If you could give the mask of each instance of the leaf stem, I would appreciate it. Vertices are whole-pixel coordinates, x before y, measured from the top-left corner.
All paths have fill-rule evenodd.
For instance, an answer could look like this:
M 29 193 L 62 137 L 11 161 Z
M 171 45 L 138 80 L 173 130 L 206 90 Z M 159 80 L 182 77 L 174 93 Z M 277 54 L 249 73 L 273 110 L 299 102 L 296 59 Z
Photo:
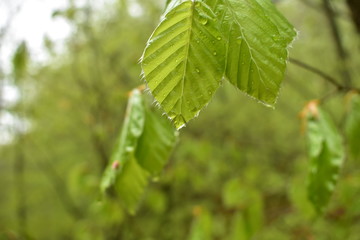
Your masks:
M 304 69 L 314 73 L 318 75 L 333 85 L 339 90 L 342 90 L 346 87 L 337 82 L 337 80 L 321 70 L 310 65 L 299 60 L 293 58 L 289 58 L 289 61 L 294 64 Z
M 333 85 L 337 88 L 337 91 L 341 91 L 343 92 L 350 91 L 354 91 L 360 93 L 360 89 L 355 87 L 350 86 L 346 86 L 339 83 L 336 79 L 332 77 L 328 74 L 319 69 L 301 61 L 297 59 L 291 58 L 289 58 L 289 62 L 290 62 L 300 67 L 317 75 L 321 77 L 325 80 Z

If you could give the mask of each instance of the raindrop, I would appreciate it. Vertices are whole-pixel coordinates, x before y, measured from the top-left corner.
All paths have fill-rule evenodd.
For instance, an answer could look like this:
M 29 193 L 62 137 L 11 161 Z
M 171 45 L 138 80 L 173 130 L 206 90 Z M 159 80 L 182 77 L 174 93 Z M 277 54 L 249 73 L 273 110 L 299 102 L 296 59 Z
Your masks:
M 216 56 L 217 54 L 216 50 L 215 52 L 214 50 L 213 55 Z
M 208 21 L 206 18 L 200 18 L 200 20 L 199 20 L 202 25 L 206 25 Z
M 218 35 L 217 40 L 221 41 L 219 40 L 221 40 L 223 39 L 219 36 Z
M 196 68 L 196 72 L 199 73 L 200 71 L 200 70 Z

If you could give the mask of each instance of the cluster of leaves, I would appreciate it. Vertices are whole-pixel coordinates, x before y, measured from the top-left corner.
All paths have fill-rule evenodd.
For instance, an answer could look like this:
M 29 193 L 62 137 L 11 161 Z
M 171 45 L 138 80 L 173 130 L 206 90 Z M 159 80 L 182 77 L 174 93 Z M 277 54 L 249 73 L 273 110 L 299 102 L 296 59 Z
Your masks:
M 296 34 L 293 28 L 288 22 L 276 9 L 270 1 L 256 0 L 239 1 L 235 0 L 223 0 L 219 1 L 209 0 L 174 0 L 169 3 L 160 23 L 153 33 L 149 40 L 142 57 L 142 67 L 145 80 L 155 99 L 173 122 L 177 128 L 181 128 L 190 120 L 198 115 L 200 111 L 211 99 L 225 78 L 232 84 L 250 96 L 267 105 L 273 106 L 276 101 L 285 70 L 288 53 L 287 48 L 294 38 Z
M 227 80 L 242 91 L 266 105 L 272 106 L 276 101 L 285 70 L 288 53 L 287 48 L 294 38 L 296 34 L 293 28 L 283 16 L 279 13 L 271 2 L 267 1 L 249 0 L 245 1 L 225 0 L 218 1 L 210 0 L 175 0 L 169 2 L 160 23 L 153 33 L 148 42 L 141 60 L 144 78 L 153 96 L 178 129 L 182 127 L 190 120 L 198 115 L 200 111 L 211 99 L 223 80 Z M 138 166 L 137 162 L 152 174 L 158 174 L 168 156 L 168 152 L 161 149 L 163 133 L 155 128 L 154 124 L 161 125 L 155 121 L 144 121 L 144 112 L 139 93 L 135 90 L 129 101 L 128 109 L 123 129 L 116 150 L 111 159 L 111 164 L 105 172 L 102 187 L 103 191 L 114 185 L 130 212 L 134 212 L 145 185 L 147 174 Z M 158 146 L 138 143 L 137 140 L 144 138 L 141 134 L 153 139 Z M 154 131 L 142 133 L 144 125 L 148 125 Z
M 209 0 L 174 0 L 169 2 L 160 23 L 149 39 L 141 60 L 144 78 L 151 93 L 177 129 L 183 128 L 188 121 L 197 116 L 202 108 L 210 101 L 221 82 L 225 79 L 242 91 L 266 105 L 273 106 L 276 101 L 286 66 L 287 48 L 296 35 L 294 29 L 269 1 L 248 0 L 244 1 L 226 0 L 217 1 Z M 318 108 L 317 102 L 309 102 L 302 115 L 307 123 L 307 137 L 310 166 L 308 193 L 309 198 L 318 213 L 323 212 L 335 187 L 345 155 L 341 136 L 327 114 Z M 141 146 L 136 150 L 136 139 L 140 137 L 143 124 L 141 117 L 128 113 L 118 147 L 106 172 L 102 186 L 103 190 L 115 184 L 126 205 L 133 212 L 143 190 L 147 176 L 139 171 L 127 175 L 121 164 L 128 162 L 135 169 L 133 152 L 145 152 L 139 159 L 148 163 L 146 169 L 152 173 L 151 168 L 156 168 L 157 175 L 163 166 L 165 154 L 153 163 L 147 153 L 148 149 Z M 353 114 L 349 117 L 348 130 L 349 142 L 352 154 L 358 155 L 357 142 L 359 127 L 359 116 Z M 151 151 L 155 156 L 157 149 L 152 147 Z M 352 108 L 359 108 L 355 100 Z M 131 131 L 133 125 L 141 129 Z M 129 101 L 132 107 L 133 96 Z M 155 131 L 150 134 L 161 134 Z
M 273 45 L 265 41 L 269 36 L 254 34 L 258 29 L 252 19 L 265 19 L 270 16 L 253 14 L 244 9 L 270 3 L 265 1 L 218 1 L 218 8 L 209 1 L 171 1 L 159 26 L 149 42 L 149 49 L 156 49 L 155 42 L 163 38 L 159 28 L 171 19 L 183 40 L 183 24 L 192 20 L 191 34 L 208 34 L 207 30 L 220 32 L 221 40 L 212 38 L 218 46 L 230 44 L 225 56 L 213 51 L 215 47 L 204 38 L 191 38 L 187 62 L 183 58 L 183 52 L 176 52 L 181 70 L 187 63 L 187 74 L 182 80 L 188 91 L 194 89 L 192 83 L 206 84 L 213 70 L 209 67 L 220 58 L 225 62 L 217 87 L 223 82 L 231 82 L 218 91 L 216 98 L 199 119 L 182 132 L 182 141 L 162 176 L 162 181 L 152 185 L 139 205 L 147 184 L 156 179 L 167 160 L 176 138 L 176 132 L 160 112 L 149 107 L 141 91 L 135 89 L 130 95 L 123 128 L 118 138 L 111 159 L 107 156 L 117 134 L 119 120 L 123 117 L 127 89 L 133 88 L 140 70 L 136 63 L 148 35 L 154 26 L 152 20 L 159 12 L 153 8 L 157 1 L 139 0 L 145 10 L 142 18 L 116 13 L 112 20 L 97 26 L 71 20 L 79 31 L 69 43 L 70 50 L 62 65 L 57 61 L 42 68 L 35 77 L 28 77 L 26 81 L 39 87 L 31 110 L 27 116 L 34 124 L 24 144 L 16 141 L 1 154 L 1 181 L 4 186 L 0 199 L 3 207 L 0 211 L 0 238 L 13 239 L 12 232 L 17 230 L 16 206 L 13 195 L 14 187 L 11 159 L 23 148 L 27 162 L 25 187 L 28 197 L 20 200 L 29 208 L 27 227 L 33 238 L 76 239 L 257 239 L 358 239 L 359 220 L 359 178 L 357 161 L 347 161 L 338 190 L 323 217 L 313 222 L 313 210 L 306 199 L 307 195 L 318 212 L 324 211 L 338 177 L 345 153 L 340 135 L 324 106 L 308 105 L 306 116 L 311 171 L 307 188 L 304 183 L 307 165 L 302 151 L 295 116 L 305 100 L 317 97 L 329 89 L 313 76 L 289 68 L 289 79 L 283 87 L 282 96 L 275 111 L 262 107 L 241 94 L 236 94 L 231 85 L 251 87 L 246 71 L 234 72 L 244 59 L 249 73 L 252 68 L 263 65 L 248 62 Z M 299 39 L 304 45 L 293 49 L 296 57 L 321 63 L 323 58 L 330 60 L 329 42 L 318 36 L 327 36 L 326 28 L 309 26 L 308 38 Z M 346 139 L 351 159 L 359 159 L 360 100 L 357 93 L 352 95 L 346 122 Z M 218 20 L 218 13 L 225 13 L 229 6 L 244 6 L 231 27 L 235 40 L 225 33 L 231 29 L 219 27 L 221 20 L 229 23 L 235 19 L 226 13 Z M 170 51 L 162 54 L 164 66 L 159 64 L 157 74 L 162 80 L 172 59 L 169 55 L 179 43 L 174 41 L 160 49 Z M 156 100 L 166 112 L 166 107 L 158 99 L 175 80 L 169 80 L 153 91 L 143 63 L 145 79 Z M 108 165 L 102 180 L 102 191 L 113 200 L 96 202 L 99 185 L 107 160 Z M 303 18 L 294 0 L 286 9 L 293 20 Z M 194 59 L 201 44 L 195 41 L 207 43 L 211 50 L 199 59 Z M 22 61 L 15 60 L 14 77 L 16 71 L 26 77 Z M 245 93 L 268 105 L 274 104 L 263 99 L 244 88 Z M 27 59 L 20 44 L 16 59 Z M 322 54 L 310 54 L 313 42 Z M 241 54 L 228 66 L 229 54 Z M 126 209 L 132 213 L 137 209 L 139 214 L 134 218 L 124 213 Z M 192 16 L 178 22 L 175 17 L 188 16 L 190 9 Z M 238 35 L 240 22 L 246 40 Z M 236 84 L 227 80 L 238 73 Z M 338 114 L 342 107 L 327 108 Z M 188 94 L 184 91 L 183 99 L 198 96 Z M 193 93 L 205 95 L 204 87 Z M 144 62 L 153 62 L 144 52 Z M 200 109 L 200 100 L 190 100 Z M 283 34 L 270 37 L 281 41 Z M 177 92 L 172 90 L 171 97 L 178 99 Z M 177 226 L 164 232 L 165 226 Z M 317 17 L 315 23 L 325 26 Z M 315 80 L 311 85 L 303 79 Z M 280 60 L 277 55 L 269 61 Z M 312 96 L 305 90 L 314 90 Z M 185 103 L 183 112 L 188 113 Z

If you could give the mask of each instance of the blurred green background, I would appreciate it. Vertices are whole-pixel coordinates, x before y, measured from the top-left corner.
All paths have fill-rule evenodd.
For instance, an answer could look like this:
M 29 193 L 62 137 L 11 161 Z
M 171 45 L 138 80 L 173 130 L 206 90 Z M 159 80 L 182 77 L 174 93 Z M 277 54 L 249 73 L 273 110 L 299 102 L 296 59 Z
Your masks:
M 285 239 L 360 240 L 360 162 L 349 158 L 342 169 L 340 181 L 324 215 L 317 217 L 307 198 L 306 189 L 308 163 L 299 113 L 308 100 L 327 96 L 325 106 L 340 127 L 343 123 L 347 108 L 343 95 L 330 95 L 334 88 L 317 75 L 289 63 L 279 99 L 275 110 L 263 106 L 226 83 L 218 91 L 215 97 L 199 116 L 180 131 L 180 139 L 162 175 L 150 184 L 135 216 L 129 215 L 117 200 L 101 201 L 99 185 L 102 174 L 111 153 L 124 116 L 128 91 L 141 84 L 139 60 L 148 38 L 157 24 L 166 1 L 158 0 L 136 0 L 142 10 L 140 15 L 127 10 L 134 0 L 119 0 L 103 8 L 93 6 L 91 0 L 82 8 L 76 8 L 71 0 L 66 8 L 55 12 L 53 18 L 65 18 L 73 28 L 62 53 L 55 53 L 52 40 L 44 39 L 44 49 L 50 58 L 42 63 L 31 61 L 31 54 L 25 62 L 13 59 L 18 66 L 9 76 L 2 72 L 1 80 L 10 79 L 20 92 L 20 99 L 12 106 L 1 105 L 1 111 L 16 116 L 19 122 L 10 126 L 12 140 L 0 146 L 0 239 L 153 240 L 240 240 L 244 239 L 279 240 Z M 321 1 L 284 0 L 276 2 L 278 8 L 300 32 L 290 51 L 291 57 L 307 63 L 340 80 L 339 59 Z M 347 62 L 355 85 L 359 86 L 359 39 L 345 0 L 333 0 L 342 39 L 348 53 Z

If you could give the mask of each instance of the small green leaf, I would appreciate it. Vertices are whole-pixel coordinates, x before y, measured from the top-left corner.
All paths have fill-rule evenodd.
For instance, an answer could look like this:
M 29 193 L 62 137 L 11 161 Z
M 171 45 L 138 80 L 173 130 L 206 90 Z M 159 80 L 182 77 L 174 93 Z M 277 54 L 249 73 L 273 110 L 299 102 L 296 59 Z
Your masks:
M 350 153 L 353 158 L 358 159 L 360 156 L 360 96 L 358 95 L 352 97 L 351 102 L 351 107 L 346 123 L 346 135 Z
M 221 25 L 221 30 L 226 38 L 227 47 L 226 78 L 235 86 L 250 96 L 255 98 L 266 105 L 273 106 L 276 102 L 284 75 L 288 53 L 288 47 L 296 35 L 296 32 L 289 22 L 278 12 L 273 4 L 268 0 L 220 0 L 215 6 L 218 18 Z
M 144 130 L 138 142 L 137 149 L 135 153 L 136 158 L 141 166 L 148 171 L 153 175 L 157 175 L 160 173 L 169 157 L 177 138 L 177 132 L 167 119 L 161 116 L 159 112 L 154 112 L 148 109 L 146 111 L 146 119 L 145 123 Z
M 15 81 L 18 81 L 22 79 L 25 75 L 27 71 L 28 64 L 29 58 L 29 54 L 27 46 L 25 42 L 22 42 L 18 47 L 15 52 L 12 59 L 13 71 L 13 73 Z
M 104 176 L 102 180 L 101 187 L 102 191 L 104 192 L 114 184 L 118 175 L 121 173 L 122 169 L 126 164 L 130 160 L 133 158 L 138 140 L 142 133 L 144 128 L 145 120 L 145 112 L 143 100 L 141 94 L 138 89 L 133 90 L 129 99 L 124 122 L 123 127 L 120 134 L 116 144 L 115 149 L 111 157 L 109 165 L 105 171 Z
M 139 90 L 133 90 L 129 99 L 128 105 L 123 127 L 116 145 L 109 165 L 105 171 L 101 184 L 101 189 L 103 193 L 115 193 L 120 199 L 124 206 L 130 213 L 134 214 L 144 193 L 150 177 L 154 177 L 160 173 L 168 158 L 176 141 L 176 131 L 171 125 L 167 119 L 162 117 L 159 113 L 146 108 L 143 98 Z
M 212 10 L 202 1 L 174 1 L 169 4 L 171 7 L 150 38 L 144 52 L 142 59 L 142 67 L 145 79 L 150 90 L 157 101 L 178 129 L 185 125 L 186 122 L 197 116 L 201 109 L 208 103 L 219 86 L 222 79 L 225 61 L 225 46 L 217 28 L 217 22 L 216 17 Z
M 322 110 L 318 109 L 317 115 L 309 115 L 307 122 L 307 143 L 310 162 L 310 167 L 308 191 L 308 196 L 315 209 L 318 213 L 322 213 L 328 203 L 336 184 L 339 174 L 340 167 L 341 167 L 345 156 L 341 137 L 329 116 Z
M 131 214 L 135 213 L 137 209 L 146 187 L 148 183 L 148 179 L 150 174 L 139 165 L 134 157 L 132 157 L 127 161 L 118 177 L 114 186 L 117 193 L 120 197 L 121 201 L 126 208 Z

